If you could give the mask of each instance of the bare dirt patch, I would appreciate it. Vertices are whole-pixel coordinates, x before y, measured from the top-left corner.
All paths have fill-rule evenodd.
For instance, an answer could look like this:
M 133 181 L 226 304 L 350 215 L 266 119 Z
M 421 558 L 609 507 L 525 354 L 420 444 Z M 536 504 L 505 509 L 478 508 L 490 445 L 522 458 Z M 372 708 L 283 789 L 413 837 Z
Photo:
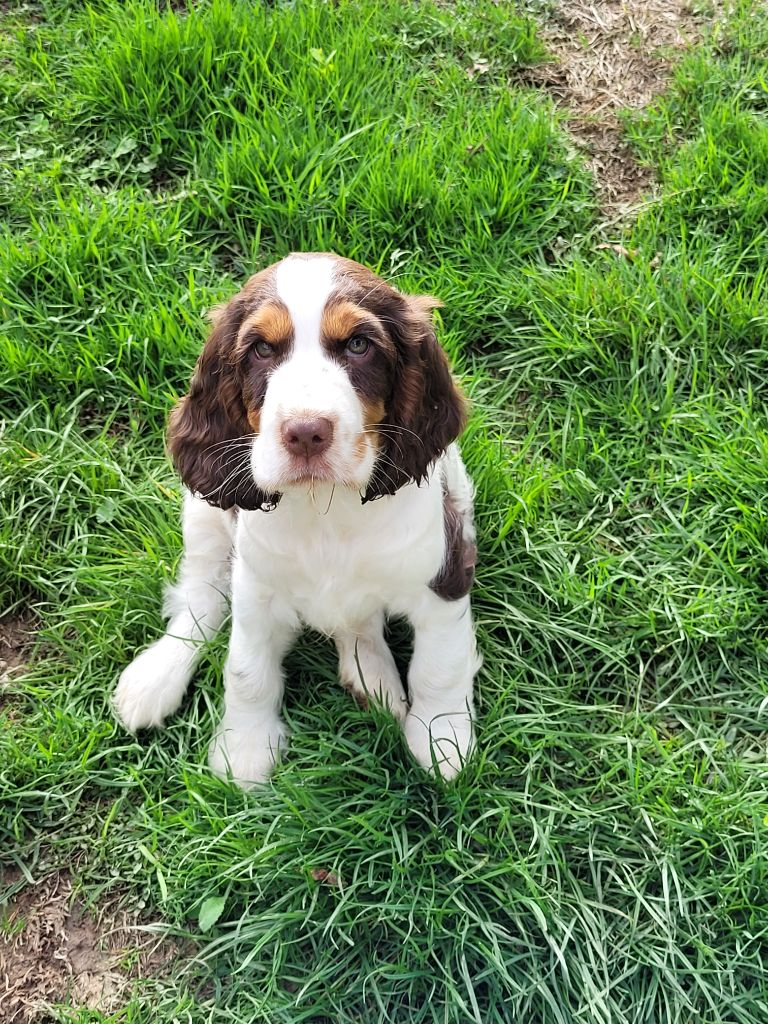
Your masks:
M 8 616 L 0 620 L 0 695 L 3 688 L 16 676 L 23 672 L 26 660 L 26 656 L 34 641 L 35 629 L 35 624 L 32 616 Z
M 547 88 L 568 112 L 567 125 L 577 145 L 587 152 L 587 162 L 594 175 L 602 209 L 611 216 L 624 216 L 654 187 L 653 169 L 639 165 L 623 141 L 617 111 L 623 108 L 639 109 L 648 106 L 655 96 L 664 91 L 673 67 L 683 52 L 698 39 L 708 19 L 683 0 L 565 0 L 556 7 L 550 21 L 541 27 L 542 36 L 556 59 L 527 71 L 526 80 Z
M 163 976 L 180 952 L 175 943 L 138 929 L 136 917 L 111 905 L 87 912 L 73 896 L 71 880 L 66 874 L 54 874 L 39 883 L 24 888 L 0 909 L 0 1019 L 3 1024 L 32 1024 L 46 1020 L 48 1007 L 58 1004 L 107 1012 L 116 1009 L 136 978 Z M 5 874 L 4 881 L 13 889 L 21 876 Z

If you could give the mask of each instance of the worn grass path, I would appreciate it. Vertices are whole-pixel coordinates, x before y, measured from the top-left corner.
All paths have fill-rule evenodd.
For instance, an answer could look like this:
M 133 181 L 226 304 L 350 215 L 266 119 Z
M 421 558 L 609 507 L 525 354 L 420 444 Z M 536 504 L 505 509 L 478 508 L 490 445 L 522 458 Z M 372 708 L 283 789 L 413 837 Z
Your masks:
M 766 570 L 768 165 L 768 18 L 748 0 L 679 64 L 664 99 L 623 119 L 636 158 L 653 166 L 660 194 L 623 228 L 601 226 L 594 185 L 545 92 L 521 84 L 520 68 L 546 59 L 530 10 L 491 3 L 202 3 L 187 12 L 138 2 L 50 3 L 4 7 L 0 27 L 0 349 L 2 610 L 41 626 L 28 672 L 8 675 L 0 702 L 0 853 L 7 896 L 56 869 L 72 877 L 86 905 L 119 896 L 186 942 L 173 970 L 96 1007 L 49 1009 L 48 1019 L 84 1022 L 475 1022 L 764 1024 L 768 1014 L 764 956 L 768 927 L 768 827 Z M 395 724 L 359 710 L 335 684 L 331 645 L 309 635 L 290 658 L 287 712 L 292 750 L 262 793 L 246 796 L 211 778 L 204 766 L 225 646 L 213 645 L 185 707 L 162 734 L 130 738 L 113 723 L 107 701 L 120 667 L 158 632 L 161 592 L 179 557 L 178 485 L 161 448 L 164 417 L 186 382 L 204 333 L 202 314 L 250 272 L 293 249 L 333 249 L 371 265 L 403 287 L 443 298 L 441 332 L 475 405 L 462 450 L 477 483 L 480 565 L 475 604 L 485 663 L 481 676 L 478 756 L 451 788 L 428 780 L 410 762 Z M 0 935 L 21 942 L 18 919 L 1 912 Z

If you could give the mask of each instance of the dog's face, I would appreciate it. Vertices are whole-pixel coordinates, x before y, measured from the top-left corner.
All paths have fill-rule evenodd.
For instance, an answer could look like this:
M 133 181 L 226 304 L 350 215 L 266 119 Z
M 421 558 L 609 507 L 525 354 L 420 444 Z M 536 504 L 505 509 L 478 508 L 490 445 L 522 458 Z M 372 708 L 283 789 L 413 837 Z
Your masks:
M 212 314 L 213 329 L 198 362 L 189 391 L 173 411 L 169 428 L 169 446 L 182 479 L 191 490 L 215 505 L 250 509 L 274 507 L 283 491 L 323 481 L 359 490 L 364 501 L 395 492 L 402 484 L 423 479 L 431 462 L 460 434 L 465 418 L 464 404 L 434 333 L 430 314 L 437 300 L 403 295 L 363 266 L 333 255 L 293 255 L 252 277 L 239 294 Z

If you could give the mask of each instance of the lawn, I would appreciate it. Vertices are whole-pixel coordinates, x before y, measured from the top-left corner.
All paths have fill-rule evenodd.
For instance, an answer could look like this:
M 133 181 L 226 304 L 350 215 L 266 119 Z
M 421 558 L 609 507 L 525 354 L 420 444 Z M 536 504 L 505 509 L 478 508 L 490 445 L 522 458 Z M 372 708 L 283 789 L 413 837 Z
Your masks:
M 523 72 L 544 62 L 548 5 L 400 0 L 164 3 L 50 0 L 0 9 L 0 235 L 1 595 L 5 626 L 22 618 L 38 637 L 0 693 L 0 960 L 28 923 L 13 907 L 59 873 L 94 919 L 117 904 L 175 938 L 177 952 L 149 977 L 90 1007 L 64 991 L 41 1013 L 16 1006 L 1 1021 L 377 1024 L 641 1024 L 764 1024 L 768 1017 L 768 417 L 768 14 L 758 0 L 738 0 L 676 65 L 663 97 L 623 118 L 624 138 L 657 179 L 656 192 L 620 221 L 601 212 L 595 183 L 550 97 Z M 160 600 L 180 558 L 180 487 L 163 450 L 164 420 L 186 383 L 205 333 L 204 313 L 255 270 L 297 249 L 334 250 L 371 266 L 401 288 L 441 296 L 440 333 L 474 406 L 461 449 L 476 484 L 480 558 L 474 603 L 485 666 L 478 677 L 479 741 L 475 758 L 452 786 L 428 779 L 409 758 L 397 726 L 383 714 L 361 711 L 336 684 L 333 645 L 308 634 L 289 658 L 286 713 L 293 744 L 269 786 L 248 795 L 211 777 L 205 764 L 227 642 L 212 643 L 184 708 L 161 733 L 131 737 L 114 724 L 108 701 L 120 669 L 161 630 Z M 399 660 L 407 658 L 408 634 L 395 623 L 393 641 Z

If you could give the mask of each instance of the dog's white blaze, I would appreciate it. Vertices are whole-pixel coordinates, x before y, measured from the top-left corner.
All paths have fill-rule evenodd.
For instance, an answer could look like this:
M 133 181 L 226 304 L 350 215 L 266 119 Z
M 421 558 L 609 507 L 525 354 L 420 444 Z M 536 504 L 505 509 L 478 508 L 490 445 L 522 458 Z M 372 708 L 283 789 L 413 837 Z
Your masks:
M 277 268 L 275 280 L 277 295 L 287 308 L 294 326 L 293 354 L 306 353 L 322 354 L 320 335 L 323 311 L 334 286 L 335 262 L 327 257 L 317 256 L 308 258 L 288 257 Z
M 323 313 L 336 285 L 337 261 L 325 256 L 306 257 L 290 256 L 277 266 L 275 281 L 277 296 L 286 306 L 294 328 L 294 340 L 288 358 L 274 369 L 270 377 L 261 411 L 260 430 L 251 448 L 251 466 L 255 481 L 264 489 L 282 491 L 292 478 L 293 460 L 282 442 L 281 431 L 283 424 L 292 417 L 324 416 L 334 423 L 334 439 L 326 457 L 333 467 L 337 480 L 355 488 L 364 487 L 373 471 L 376 455 L 376 445 L 364 435 L 364 411 L 345 368 L 329 356 L 322 345 L 321 334 Z M 361 452 L 360 438 L 365 441 Z

